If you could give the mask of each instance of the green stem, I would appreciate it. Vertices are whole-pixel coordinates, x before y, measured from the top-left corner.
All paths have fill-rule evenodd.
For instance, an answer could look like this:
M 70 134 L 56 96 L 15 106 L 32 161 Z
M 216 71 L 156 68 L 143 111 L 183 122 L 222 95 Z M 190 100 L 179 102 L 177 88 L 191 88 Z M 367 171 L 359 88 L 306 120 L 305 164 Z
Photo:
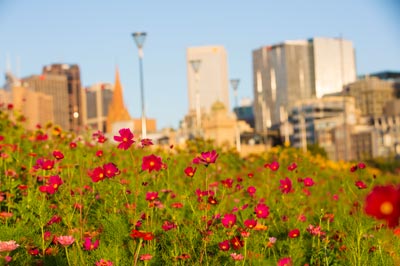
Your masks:
M 66 246 L 65 248 L 67 260 L 69 266 L 71 265 L 70 262 L 69 255 L 68 254 L 68 250 Z

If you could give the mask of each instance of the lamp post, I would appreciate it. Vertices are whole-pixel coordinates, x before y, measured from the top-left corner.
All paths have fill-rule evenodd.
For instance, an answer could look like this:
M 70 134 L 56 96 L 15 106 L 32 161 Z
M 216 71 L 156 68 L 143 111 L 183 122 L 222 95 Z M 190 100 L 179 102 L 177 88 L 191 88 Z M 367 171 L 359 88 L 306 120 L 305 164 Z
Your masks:
M 136 32 L 132 34 L 132 35 L 137 46 L 138 50 L 139 61 L 140 81 L 141 101 L 141 113 L 142 133 L 142 139 L 145 139 L 146 137 L 147 130 L 146 125 L 145 104 L 144 93 L 143 70 L 143 62 L 142 64 L 143 58 L 143 46 L 147 33 L 145 32 Z
M 195 83 L 196 105 L 196 127 L 197 133 L 199 133 L 201 128 L 201 120 L 200 103 L 199 84 L 199 71 L 201 63 L 201 60 L 197 59 L 195 60 L 191 60 L 189 61 L 195 74 Z
M 234 92 L 235 103 L 235 107 L 237 113 L 238 111 L 238 97 L 237 90 L 240 80 L 241 79 L 231 79 L 230 82 Z M 241 145 L 240 134 L 239 123 L 238 116 L 236 113 L 236 148 L 239 153 L 240 153 L 241 149 Z

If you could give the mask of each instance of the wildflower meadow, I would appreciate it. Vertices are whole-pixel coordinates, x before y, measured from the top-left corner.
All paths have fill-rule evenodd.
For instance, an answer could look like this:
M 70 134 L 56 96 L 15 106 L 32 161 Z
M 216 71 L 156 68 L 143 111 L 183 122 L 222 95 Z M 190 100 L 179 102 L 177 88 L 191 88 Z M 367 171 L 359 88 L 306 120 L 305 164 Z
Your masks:
M 37 127 L 35 131 L 24 131 L 23 118 L 9 120 L 12 111 L 5 108 L 0 113 L 0 265 L 94 265 L 98 266 L 153 265 L 275 265 L 283 266 L 312 265 L 400 265 L 400 203 L 398 177 L 375 169 L 363 162 L 334 162 L 287 147 L 276 147 L 265 153 L 242 158 L 233 150 L 223 150 L 207 141 L 188 141 L 184 147 L 162 146 L 154 145 L 152 139 L 139 139 L 128 129 L 121 129 L 116 136 L 106 136 L 102 132 L 88 133 L 76 136 L 50 124 Z

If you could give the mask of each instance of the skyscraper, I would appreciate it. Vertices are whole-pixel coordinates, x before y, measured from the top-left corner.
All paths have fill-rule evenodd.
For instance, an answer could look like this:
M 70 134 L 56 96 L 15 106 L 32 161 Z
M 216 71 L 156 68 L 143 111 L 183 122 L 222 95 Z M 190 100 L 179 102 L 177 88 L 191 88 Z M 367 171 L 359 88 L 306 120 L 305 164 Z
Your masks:
M 109 108 L 113 95 L 113 85 L 108 83 L 98 83 L 86 89 L 82 96 L 82 112 L 83 124 L 88 126 L 90 129 L 99 130 L 103 132 L 107 132 L 106 122 Z
M 82 117 L 81 96 L 81 92 L 82 88 L 81 86 L 80 71 L 79 66 L 75 64 L 71 65 L 65 64 L 51 64 L 53 65 L 44 66 L 42 74 L 48 74 L 63 75 L 67 77 L 68 106 L 68 116 L 70 128 L 67 128 L 71 131 L 78 131 L 82 125 Z
M 191 47 L 187 49 L 187 72 L 188 86 L 189 108 L 189 112 L 192 112 L 198 108 L 197 103 L 199 103 L 201 112 L 206 113 L 210 112 L 213 104 L 218 101 L 223 103 L 228 110 L 230 110 L 229 97 L 228 69 L 227 62 L 227 54 L 225 48 L 222 46 L 203 46 L 201 47 Z M 198 79 L 196 79 L 196 74 L 191 63 L 192 60 L 200 60 L 200 63 L 197 75 Z
M 309 40 L 287 41 L 275 45 L 263 47 L 253 51 L 253 73 L 254 95 L 254 106 L 256 130 L 263 133 L 267 128 L 278 124 L 284 119 L 283 114 L 288 112 L 293 107 L 296 100 L 307 99 L 318 97 L 328 94 L 342 91 L 343 85 L 356 80 L 355 60 L 354 51 L 351 42 L 343 39 L 325 38 L 314 38 Z
M 67 77 L 62 75 L 52 75 L 35 75 L 27 77 L 22 79 L 23 86 L 37 92 L 41 92 L 48 95 L 51 95 L 53 99 L 53 103 L 54 123 L 62 127 L 63 130 L 69 130 L 70 126 L 69 120 L 68 105 L 68 86 Z

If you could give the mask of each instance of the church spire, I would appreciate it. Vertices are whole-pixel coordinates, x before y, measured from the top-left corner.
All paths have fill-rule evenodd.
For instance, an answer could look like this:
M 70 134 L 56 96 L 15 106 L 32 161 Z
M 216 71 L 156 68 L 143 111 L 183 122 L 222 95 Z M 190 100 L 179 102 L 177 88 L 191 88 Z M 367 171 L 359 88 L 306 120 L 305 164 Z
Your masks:
M 111 102 L 109 106 L 107 120 L 107 132 L 111 132 L 113 123 L 121 121 L 127 121 L 131 120 L 129 113 L 124 104 L 122 91 L 122 87 L 120 81 L 119 70 L 117 66 L 115 76 L 115 80 L 113 96 Z

